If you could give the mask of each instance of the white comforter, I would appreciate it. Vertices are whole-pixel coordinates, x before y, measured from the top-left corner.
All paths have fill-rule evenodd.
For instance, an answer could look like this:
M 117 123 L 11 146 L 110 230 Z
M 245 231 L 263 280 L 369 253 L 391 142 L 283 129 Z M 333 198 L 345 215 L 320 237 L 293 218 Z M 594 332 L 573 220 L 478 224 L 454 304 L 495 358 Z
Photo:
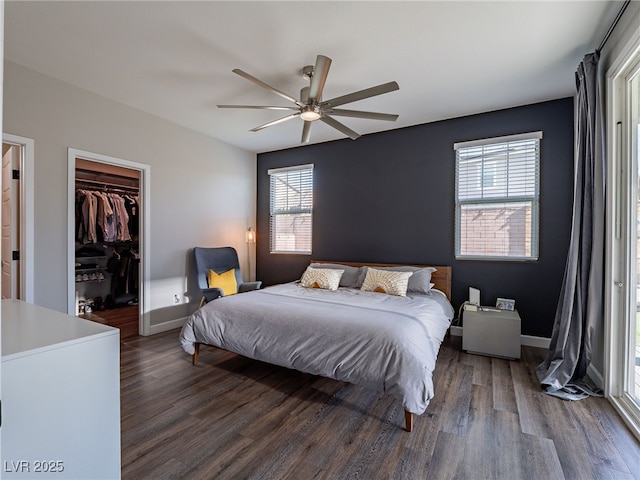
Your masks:
M 408 412 L 422 415 L 434 393 L 432 377 L 439 348 L 455 312 L 444 295 L 435 289 L 431 295 L 411 295 L 401 297 L 344 288 L 333 291 L 302 287 L 297 283 L 289 283 L 259 290 L 216 299 L 195 312 L 186 322 L 180 334 L 181 348 L 192 355 L 195 342 L 213 345 L 254 359 L 383 391 L 399 399 Z

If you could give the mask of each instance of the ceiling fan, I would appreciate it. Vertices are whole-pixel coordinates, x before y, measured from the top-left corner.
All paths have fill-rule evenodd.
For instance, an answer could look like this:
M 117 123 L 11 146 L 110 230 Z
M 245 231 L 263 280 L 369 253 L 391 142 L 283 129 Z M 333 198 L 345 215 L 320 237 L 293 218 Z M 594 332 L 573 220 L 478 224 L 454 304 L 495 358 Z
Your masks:
M 293 111 L 294 113 L 251 129 L 252 133 L 294 118 L 299 117 L 304 121 L 302 133 L 301 143 L 309 143 L 311 126 L 314 121 L 319 120 L 336 129 L 352 139 L 357 139 L 360 135 L 332 117 L 339 116 L 390 121 L 395 121 L 399 115 L 334 108 L 342 105 L 400 89 L 397 82 L 393 81 L 341 96 L 328 100 L 322 100 L 322 94 L 332 60 L 328 57 L 318 54 L 315 65 L 305 66 L 302 71 L 303 77 L 310 79 L 310 85 L 301 89 L 300 100 L 286 94 L 239 69 L 234 69 L 233 72 L 295 104 L 295 106 L 266 106 L 244 105 L 218 105 L 219 108 L 263 109 L 272 110 L 284 110 Z

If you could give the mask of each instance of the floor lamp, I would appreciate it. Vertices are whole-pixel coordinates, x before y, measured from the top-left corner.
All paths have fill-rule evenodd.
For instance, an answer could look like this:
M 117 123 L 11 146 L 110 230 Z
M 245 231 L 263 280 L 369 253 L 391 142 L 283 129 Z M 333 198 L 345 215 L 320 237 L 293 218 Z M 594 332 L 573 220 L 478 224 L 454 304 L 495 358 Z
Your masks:
M 249 281 L 252 281 L 251 261 L 251 245 L 256 243 L 256 233 L 251 226 L 249 227 L 246 232 L 245 236 L 247 245 L 247 254 L 248 269 Z

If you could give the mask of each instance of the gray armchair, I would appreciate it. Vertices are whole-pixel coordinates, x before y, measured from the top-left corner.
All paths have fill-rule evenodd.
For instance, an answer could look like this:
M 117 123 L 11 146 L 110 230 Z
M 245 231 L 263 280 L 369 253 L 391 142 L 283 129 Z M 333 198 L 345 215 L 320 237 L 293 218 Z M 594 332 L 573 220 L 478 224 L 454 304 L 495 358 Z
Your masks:
M 235 269 L 235 275 L 239 293 L 260 289 L 262 281 L 248 282 L 244 282 L 242 276 L 237 253 L 233 247 L 194 247 L 194 253 L 198 283 L 203 295 L 200 306 L 208 302 L 224 295 L 220 288 L 209 288 L 208 281 L 209 270 L 212 270 L 219 274 L 226 272 L 231 269 Z

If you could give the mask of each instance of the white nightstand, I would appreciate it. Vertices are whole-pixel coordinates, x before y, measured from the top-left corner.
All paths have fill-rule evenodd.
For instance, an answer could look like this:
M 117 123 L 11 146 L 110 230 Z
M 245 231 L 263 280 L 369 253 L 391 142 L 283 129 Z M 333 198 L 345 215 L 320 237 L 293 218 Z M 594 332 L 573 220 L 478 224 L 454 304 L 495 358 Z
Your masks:
M 519 359 L 521 355 L 521 320 L 517 311 L 508 311 L 485 307 L 481 307 L 478 311 L 464 310 L 463 315 L 463 341 L 462 348 L 470 353 L 513 359 Z

